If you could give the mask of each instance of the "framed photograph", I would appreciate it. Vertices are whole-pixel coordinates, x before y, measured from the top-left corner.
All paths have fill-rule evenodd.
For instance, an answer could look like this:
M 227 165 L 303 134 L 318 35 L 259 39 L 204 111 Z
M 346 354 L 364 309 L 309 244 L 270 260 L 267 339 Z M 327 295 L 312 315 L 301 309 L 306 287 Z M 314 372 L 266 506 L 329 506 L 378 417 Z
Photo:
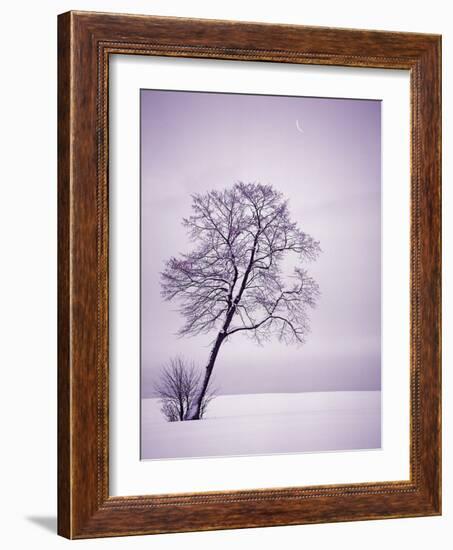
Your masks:
M 441 514 L 441 383 L 440 356 L 441 258 L 441 129 L 440 37 L 435 35 L 79 12 L 59 15 L 58 197 L 59 209 L 58 532 L 67 539 L 434 515 Z

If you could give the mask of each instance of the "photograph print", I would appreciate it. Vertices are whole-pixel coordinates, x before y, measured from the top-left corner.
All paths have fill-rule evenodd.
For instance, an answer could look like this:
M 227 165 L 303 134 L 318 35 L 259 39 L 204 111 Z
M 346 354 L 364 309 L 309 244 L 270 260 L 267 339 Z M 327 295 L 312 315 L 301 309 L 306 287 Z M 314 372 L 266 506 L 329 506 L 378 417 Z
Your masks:
M 381 100 L 371 100 L 141 89 L 140 95 L 141 159 L 141 459 L 198 458 L 380 449 L 381 443 Z

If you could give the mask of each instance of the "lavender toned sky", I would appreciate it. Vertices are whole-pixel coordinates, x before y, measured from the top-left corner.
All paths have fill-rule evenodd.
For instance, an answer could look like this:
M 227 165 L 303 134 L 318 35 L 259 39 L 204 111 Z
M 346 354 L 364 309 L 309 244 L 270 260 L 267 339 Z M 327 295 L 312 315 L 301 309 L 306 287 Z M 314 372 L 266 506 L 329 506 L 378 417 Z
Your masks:
M 312 330 L 304 347 L 288 346 L 272 341 L 260 347 L 244 335 L 236 335 L 221 348 L 213 374 L 221 393 L 287 392 L 380 389 L 381 335 L 381 101 L 141 90 L 142 234 L 141 276 L 142 324 L 142 397 L 152 396 L 152 383 L 161 367 L 171 356 L 180 354 L 194 361 L 203 369 L 207 361 L 213 335 L 179 338 L 175 335 L 183 320 L 176 310 L 177 304 L 164 302 L 160 295 L 159 273 L 170 256 L 189 250 L 190 244 L 181 223 L 183 217 L 190 214 L 192 193 L 227 187 L 238 181 L 270 183 L 288 198 L 292 217 L 303 230 L 319 240 L 323 252 L 317 261 L 307 265 L 309 273 L 315 277 L 322 293 L 317 308 L 310 312 Z

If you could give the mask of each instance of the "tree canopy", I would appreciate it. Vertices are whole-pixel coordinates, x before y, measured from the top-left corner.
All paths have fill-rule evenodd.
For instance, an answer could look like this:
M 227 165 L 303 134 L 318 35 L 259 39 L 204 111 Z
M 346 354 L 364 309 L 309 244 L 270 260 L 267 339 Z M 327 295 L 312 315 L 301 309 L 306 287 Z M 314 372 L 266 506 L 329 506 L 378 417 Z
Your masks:
M 318 285 L 302 265 L 307 261 L 315 260 L 320 252 L 319 242 L 303 231 L 291 218 L 287 199 L 270 185 L 255 183 L 237 183 L 230 188 L 192 195 L 192 214 L 182 221 L 193 244 L 192 250 L 170 258 L 161 274 L 162 295 L 165 300 L 177 300 L 184 322 L 179 331 L 179 335 L 197 335 L 217 330 L 223 341 L 238 333 L 245 333 L 260 342 L 274 336 L 286 343 L 303 343 L 309 328 L 307 307 L 314 307 L 319 295 Z M 285 275 L 283 264 L 287 256 L 293 256 L 293 269 L 291 275 Z

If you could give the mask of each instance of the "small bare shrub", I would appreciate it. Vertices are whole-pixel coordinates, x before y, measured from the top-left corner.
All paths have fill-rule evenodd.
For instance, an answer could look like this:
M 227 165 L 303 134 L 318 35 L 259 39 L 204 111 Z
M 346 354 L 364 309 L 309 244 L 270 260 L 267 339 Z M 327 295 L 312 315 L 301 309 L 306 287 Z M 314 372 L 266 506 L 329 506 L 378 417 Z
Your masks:
M 161 405 L 161 412 L 169 422 L 182 421 L 187 420 L 188 411 L 191 410 L 199 397 L 202 378 L 201 373 L 195 366 L 193 362 L 190 363 L 181 357 L 171 358 L 168 364 L 163 367 L 158 381 L 154 387 L 156 393 L 160 399 Z M 209 404 L 215 396 L 215 390 L 210 385 L 203 398 L 200 413 L 200 418 L 203 418 Z

